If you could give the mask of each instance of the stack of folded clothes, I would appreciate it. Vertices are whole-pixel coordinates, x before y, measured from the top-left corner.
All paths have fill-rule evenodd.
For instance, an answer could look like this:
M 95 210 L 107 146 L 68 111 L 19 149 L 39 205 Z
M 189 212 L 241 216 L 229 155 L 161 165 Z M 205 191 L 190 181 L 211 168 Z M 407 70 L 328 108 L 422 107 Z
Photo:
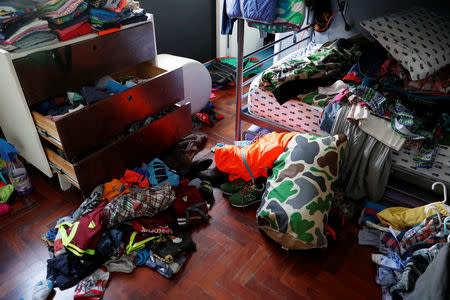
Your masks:
M 89 11 L 88 4 L 82 0 L 52 0 L 47 2 L 39 8 L 43 18 L 49 19 L 49 26 L 58 36 L 61 41 L 65 41 L 82 35 L 88 34 L 92 32 L 88 19 L 89 15 Z
M 112 28 L 119 28 L 124 25 L 135 23 L 147 20 L 147 17 L 144 10 L 139 8 L 139 2 L 135 1 L 123 0 L 107 0 L 105 1 L 101 1 L 101 3 L 98 7 L 91 9 L 90 14 L 90 21 L 92 25 L 92 29 L 96 31 L 100 31 L 105 30 Z
M 147 20 L 147 16 L 144 10 L 139 8 L 139 2 L 134 0 L 19 0 L 15 1 L 9 0 L 0 0 L 0 48 L 9 51 L 22 51 L 44 46 L 67 40 L 96 31 L 101 31 Z
M 27 50 L 46 45 L 56 43 L 58 40 L 56 36 L 50 32 L 47 21 L 38 19 L 38 15 L 35 6 L 35 1 L 28 0 L 14 1 L 10 1 L 0 0 L 1 11 L 0 12 L 0 48 L 8 51 Z

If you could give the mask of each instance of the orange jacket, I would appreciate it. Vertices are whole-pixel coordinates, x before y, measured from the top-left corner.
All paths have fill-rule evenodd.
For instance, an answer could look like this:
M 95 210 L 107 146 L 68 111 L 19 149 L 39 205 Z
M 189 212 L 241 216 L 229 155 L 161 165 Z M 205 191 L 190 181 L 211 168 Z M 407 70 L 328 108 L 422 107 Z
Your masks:
M 262 176 L 267 177 L 267 170 L 273 168 L 273 163 L 284 150 L 292 137 L 299 132 L 287 132 L 279 133 L 273 132 L 266 135 L 253 144 L 242 148 L 233 145 L 229 145 L 215 149 L 215 160 L 217 168 L 221 171 L 230 174 L 229 177 L 230 181 L 240 178 L 246 181 L 252 180 L 252 176 L 255 178 Z M 243 155 L 245 156 L 245 161 L 252 174 L 251 176 L 244 162 Z

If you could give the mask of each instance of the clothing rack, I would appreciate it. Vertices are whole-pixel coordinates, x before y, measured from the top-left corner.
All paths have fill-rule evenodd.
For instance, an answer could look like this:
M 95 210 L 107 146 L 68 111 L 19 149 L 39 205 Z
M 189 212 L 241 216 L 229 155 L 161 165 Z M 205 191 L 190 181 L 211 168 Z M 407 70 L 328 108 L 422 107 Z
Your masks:
M 237 55 L 236 86 L 236 101 L 235 140 L 239 141 L 242 139 L 241 126 L 241 122 L 244 121 L 263 127 L 267 129 L 280 132 L 287 131 L 291 131 L 293 129 L 268 119 L 250 113 L 247 105 L 242 108 L 242 99 L 248 96 L 248 93 L 243 94 L 243 87 L 249 84 L 253 81 L 253 77 L 244 82 L 243 79 L 243 74 L 255 68 L 259 65 L 267 61 L 273 57 L 297 45 L 306 40 L 311 38 L 310 34 L 307 37 L 297 41 L 296 36 L 299 33 L 312 27 L 311 25 L 307 25 L 287 36 L 270 43 L 260 48 L 245 56 L 243 55 L 244 43 L 244 32 L 245 20 L 241 18 L 237 20 Z M 263 59 L 256 64 L 247 68 L 243 69 L 243 60 L 281 42 L 289 38 L 293 38 L 293 43 L 290 45 L 274 53 Z M 347 0 L 336 0 L 338 9 L 340 10 L 345 26 L 345 30 L 348 31 L 352 28 L 346 21 L 345 14 L 346 4 Z M 305 20 L 309 20 L 309 10 L 305 9 Z

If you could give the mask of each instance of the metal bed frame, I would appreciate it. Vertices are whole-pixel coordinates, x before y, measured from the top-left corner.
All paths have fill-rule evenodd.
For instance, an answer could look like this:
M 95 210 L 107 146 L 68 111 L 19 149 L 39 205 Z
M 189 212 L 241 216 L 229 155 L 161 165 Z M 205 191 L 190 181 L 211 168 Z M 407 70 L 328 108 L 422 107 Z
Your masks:
M 293 131 L 294 129 L 288 127 L 277 123 L 273 121 L 257 115 L 251 114 L 248 109 L 247 105 L 242 108 L 242 99 L 248 96 L 248 93 L 243 94 L 243 87 L 249 84 L 253 81 L 253 77 L 244 82 L 243 79 L 243 74 L 248 71 L 252 70 L 261 64 L 267 61 L 273 57 L 297 45 L 306 40 L 311 38 L 311 34 L 297 42 L 296 35 L 299 33 L 312 27 L 308 25 L 292 33 L 292 34 L 270 43 L 260 48 L 245 56 L 243 55 L 245 19 L 237 19 L 237 58 L 236 81 L 236 104 L 235 127 L 235 140 L 241 140 L 242 136 L 241 129 L 241 121 L 245 121 L 268 129 L 280 132 L 287 131 Z M 256 64 L 247 68 L 243 69 L 243 60 L 281 42 L 292 37 L 294 42 L 290 45 L 274 53 L 263 59 Z M 347 22 L 345 16 L 346 4 L 347 0 L 336 0 L 339 9 L 345 24 L 345 30 L 348 31 L 352 28 Z M 305 20 L 309 21 L 309 10 L 305 9 Z
M 242 99 L 248 96 L 248 93 L 243 94 L 243 87 L 251 83 L 253 79 L 253 77 L 244 82 L 243 79 L 243 74 L 248 71 L 252 70 L 273 57 L 310 38 L 309 36 L 298 41 L 296 41 L 296 34 L 297 34 L 311 27 L 308 25 L 302 28 L 298 31 L 293 31 L 292 34 L 270 43 L 260 48 L 245 56 L 243 55 L 244 41 L 244 31 L 245 19 L 238 19 L 237 37 L 238 51 L 237 56 L 236 91 L 236 109 L 235 140 L 241 140 L 242 137 L 241 132 L 241 121 L 245 121 L 268 129 L 281 132 L 284 131 L 292 131 L 293 129 L 274 122 L 263 117 L 251 114 L 248 110 L 248 105 L 242 107 Z M 260 61 L 256 64 L 244 69 L 243 64 L 244 59 L 248 58 L 289 38 L 293 38 L 294 43 L 268 56 Z

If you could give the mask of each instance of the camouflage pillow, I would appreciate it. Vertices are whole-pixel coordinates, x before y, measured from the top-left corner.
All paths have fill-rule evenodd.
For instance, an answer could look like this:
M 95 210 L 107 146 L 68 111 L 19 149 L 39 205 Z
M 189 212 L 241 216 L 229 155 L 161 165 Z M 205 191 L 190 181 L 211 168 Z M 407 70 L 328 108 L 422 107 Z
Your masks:
M 324 233 L 324 229 L 327 223 L 328 214 L 334 194 L 331 186 L 337 179 L 346 144 L 346 136 L 342 134 L 326 137 L 321 137 L 308 134 L 298 134 L 292 138 L 284 151 L 274 162 L 273 173 L 268 179 L 265 193 L 262 198 L 262 202 L 257 212 L 258 225 L 271 238 L 279 243 L 284 247 L 290 249 L 303 249 L 327 247 L 327 241 Z

